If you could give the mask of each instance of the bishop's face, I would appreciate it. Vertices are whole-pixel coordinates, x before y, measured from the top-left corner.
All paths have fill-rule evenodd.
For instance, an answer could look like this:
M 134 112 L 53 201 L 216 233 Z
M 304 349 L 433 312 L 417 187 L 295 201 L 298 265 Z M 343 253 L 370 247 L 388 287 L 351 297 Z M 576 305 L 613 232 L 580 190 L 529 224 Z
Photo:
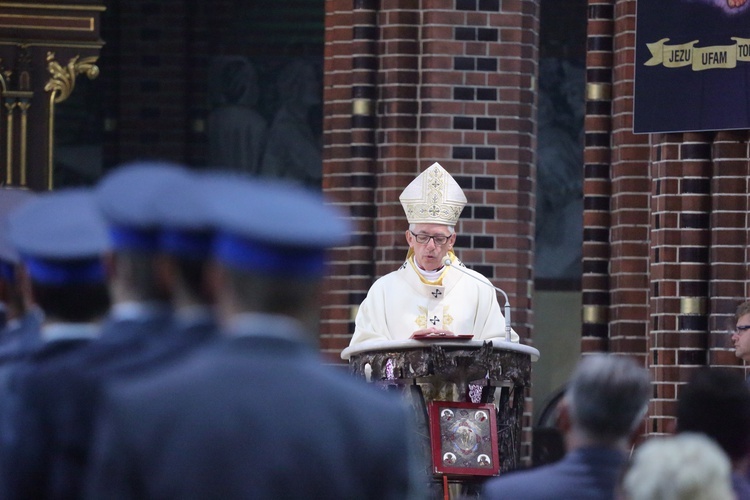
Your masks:
M 430 271 L 436 270 L 443 266 L 443 262 L 448 253 L 452 248 L 457 235 L 450 233 L 448 226 L 439 224 L 415 224 L 413 228 L 406 231 L 406 238 L 409 245 L 414 251 L 414 257 L 416 264 L 425 270 Z

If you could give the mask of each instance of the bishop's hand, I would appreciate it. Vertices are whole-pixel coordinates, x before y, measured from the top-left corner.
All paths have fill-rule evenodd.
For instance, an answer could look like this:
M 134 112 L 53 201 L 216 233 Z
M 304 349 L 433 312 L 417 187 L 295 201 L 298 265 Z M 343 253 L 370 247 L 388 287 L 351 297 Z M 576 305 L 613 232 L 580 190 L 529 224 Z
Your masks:
M 420 329 L 411 334 L 411 338 L 423 338 L 448 337 L 457 336 L 453 332 L 449 330 L 432 327 Z

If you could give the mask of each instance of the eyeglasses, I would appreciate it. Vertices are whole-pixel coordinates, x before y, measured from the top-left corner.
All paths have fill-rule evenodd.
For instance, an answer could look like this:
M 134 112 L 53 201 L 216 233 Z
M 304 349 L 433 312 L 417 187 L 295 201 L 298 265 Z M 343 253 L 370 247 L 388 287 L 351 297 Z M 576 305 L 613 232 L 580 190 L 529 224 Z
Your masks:
M 740 325 L 736 326 L 736 331 L 739 332 L 743 332 L 749 330 L 750 330 L 750 325 L 745 325 L 739 326 Z
M 413 235 L 418 243 L 422 244 L 426 244 L 432 239 L 436 246 L 441 246 L 447 243 L 450 236 L 438 235 L 433 236 L 425 234 L 417 234 L 410 230 L 409 232 Z

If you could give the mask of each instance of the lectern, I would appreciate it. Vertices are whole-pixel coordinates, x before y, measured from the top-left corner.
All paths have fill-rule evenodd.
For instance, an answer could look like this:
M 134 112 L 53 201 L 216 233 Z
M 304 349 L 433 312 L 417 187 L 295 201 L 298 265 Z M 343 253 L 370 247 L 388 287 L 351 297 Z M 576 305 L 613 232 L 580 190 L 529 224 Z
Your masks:
M 475 496 L 488 476 L 500 474 L 518 467 L 520 460 L 525 392 L 530 385 L 531 363 L 539 358 L 539 351 L 532 347 L 497 338 L 489 341 L 437 339 L 424 340 L 372 341 L 348 347 L 341 353 L 342 359 L 348 359 L 351 373 L 388 390 L 401 391 L 413 410 L 417 442 L 427 467 L 425 471 L 435 498 Z

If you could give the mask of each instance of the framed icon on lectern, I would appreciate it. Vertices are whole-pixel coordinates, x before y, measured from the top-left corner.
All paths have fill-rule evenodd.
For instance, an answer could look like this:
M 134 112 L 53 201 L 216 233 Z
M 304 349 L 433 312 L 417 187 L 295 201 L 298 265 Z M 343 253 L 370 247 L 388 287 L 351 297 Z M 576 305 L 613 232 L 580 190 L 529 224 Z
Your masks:
M 429 404 L 433 473 L 447 475 L 471 475 L 488 476 L 497 475 L 499 470 L 499 460 L 495 406 L 491 404 L 481 404 L 441 401 L 435 401 Z

